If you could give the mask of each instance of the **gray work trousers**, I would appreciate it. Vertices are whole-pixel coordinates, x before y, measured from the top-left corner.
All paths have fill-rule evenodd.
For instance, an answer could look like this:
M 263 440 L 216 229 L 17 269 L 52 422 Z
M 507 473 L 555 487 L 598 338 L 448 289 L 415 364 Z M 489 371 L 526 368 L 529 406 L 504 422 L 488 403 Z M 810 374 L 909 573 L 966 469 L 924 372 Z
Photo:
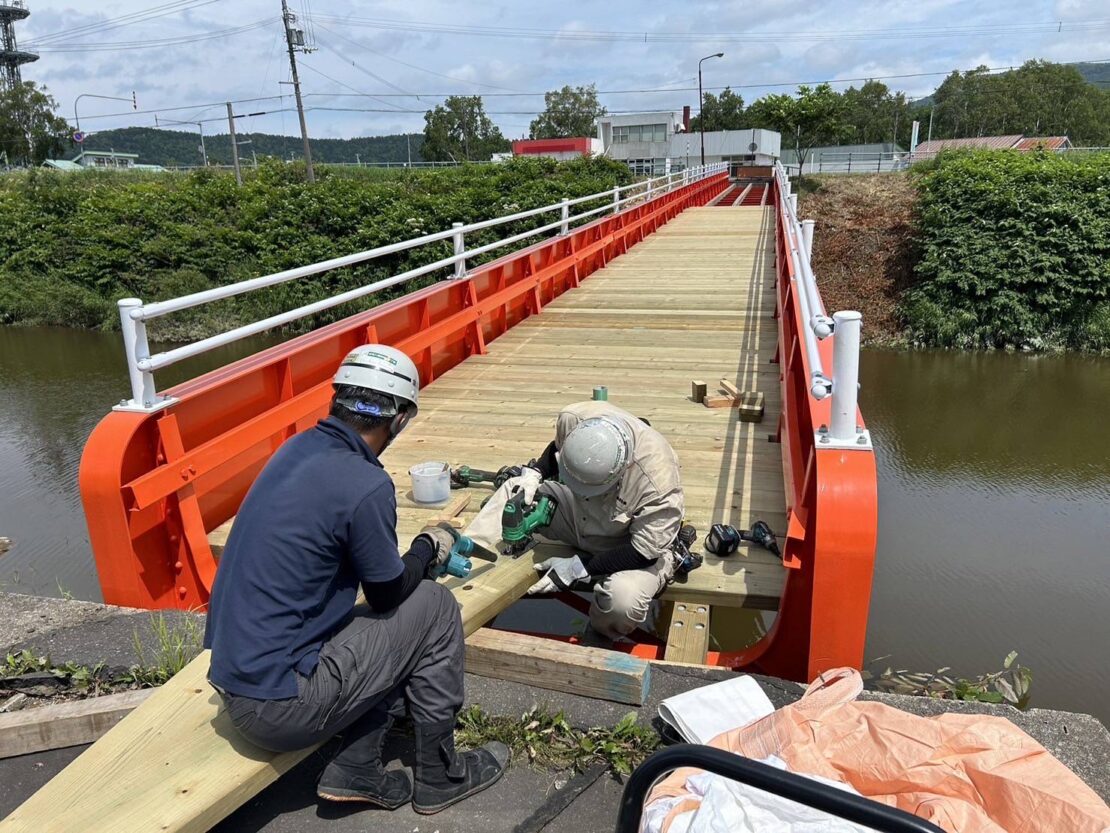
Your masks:
M 606 576 L 596 583 L 589 615 L 591 626 L 607 638 L 618 639 L 638 628 L 650 629 L 657 612 L 654 601 L 666 588 L 674 575 L 674 559 L 668 554 L 641 568 L 623 571 Z M 569 545 L 584 553 L 594 554 L 628 544 L 631 538 L 628 533 L 610 538 L 589 534 L 583 529 L 584 523 L 579 523 L 580 500 L 563 484 L 545 480 L 538 493 L 553 496 L 559 505 L 550 525 L 538 532 L 544 538 Z
M 406 699 L 414 722 L 420 724 L 453 720 L 462 705 L 464 692 L 464 638 L 459 608 L 451 592 L 434 582 L 424 580 L 402 604 L 386 614 L 362 612 L 321 647 L 318 664 L 309 678 L 298 674 L 298 696 L 275 700 L 263 700 L 223 693 L 230 719 L 244 738 L 265 749 L 281 752 L 307 748 L 340 733 L 369 732 L 390 716 L 403 714 Z

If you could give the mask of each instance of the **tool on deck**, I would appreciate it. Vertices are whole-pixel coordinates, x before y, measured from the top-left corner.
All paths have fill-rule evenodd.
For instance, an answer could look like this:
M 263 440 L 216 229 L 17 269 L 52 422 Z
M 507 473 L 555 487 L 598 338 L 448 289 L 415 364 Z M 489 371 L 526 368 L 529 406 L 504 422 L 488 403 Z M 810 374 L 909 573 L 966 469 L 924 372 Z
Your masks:
M 709 552 L 722 557 L 734 554 L 742 541 L 757 544 L 781 558 L 781 553 L 776 537 L 768 524 L 761 520 L 757 520 L 750 530 L 739 530 L 731 525 L 714 523 L 706 540 L 706 548 Z
M 704 559 L 700 554 L 694 553 L 691 549 L 697 538 L 697 532 L 694 526 L 683 524 L 673 546 L 678 560 L 675 570 L 675 576 L 684 576 L 703 565 Z
M 521 474 L 520 466 L 504 466 L 496 472 L 486 471 L 463 465 L 451 471 L 451 488 L 467 488 L 476 483 L 487 482 L 493 484 L 495 488 L 499 488 L 510 478 Z
M 507 555 L 518 556 L 531 548 L 534 543 L 534 533 L 548 526 L 553 519 L 558 505 L 557 501 L 549 496 L 541 496 L 532 504 L 527 504 L 524 491 L 518 488 L 507 500 L 502 513 L 502 538 L 507 545 L 502 552 Z
M 469 577 L 472 569 L 472 563 L 469 557 L 475 550 L 475 543 L 468 537 L 460 534 L 452 529 L 452 533 L 456 538 L 447 561 L 438 567 L 433 577 L 437 578 L 448 575 L 464 579 Z

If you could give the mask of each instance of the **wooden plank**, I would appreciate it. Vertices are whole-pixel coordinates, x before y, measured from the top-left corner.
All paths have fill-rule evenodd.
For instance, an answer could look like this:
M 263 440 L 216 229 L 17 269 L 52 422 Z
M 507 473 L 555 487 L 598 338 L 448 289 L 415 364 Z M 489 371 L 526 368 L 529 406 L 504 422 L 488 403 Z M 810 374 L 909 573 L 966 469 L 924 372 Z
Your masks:
M 448 503 L 445 507 L 441 515 L 428 520 L 428 525 L 436 525 L 442 523 L 449 523 L 454 526 L 461 527 L 462 523 L 457 517 L 466 509 L 472 499 L 472 495 L 468 492 L 460 495 Z
M 206 682 L 210 653 L 206 650 L 4 820 L 0 822 L 0 832 L 61 833 L 72 830 L 74 818 L 95 819 L 96 829 L 122 833 L 148 831 L 203 833 L 313 752 L 314 748 L 290 753 L 271 753 L 247 743 L 232 726 L 220 697 Z M 470 634 L 521 596 L 536 579 L 531 556 L 542 557 L 541 548 L 521 558 L 481 564 L 465 583 L 457 580 L 451 589 L 459 601 L 465 633 Z
M 621 652 L 572 644 L 531 636 L 483 628 L 468 637 L 466 645 L 466 671 L 477 675 L 518 682 L 542 688 L 638 706 L 646 701 L 650 684 L 650 663 Z
M 732 396 L 724 395 L 715 395 L 713 396 L 706 396 L 703 401 L 706 408 L 714 409 L 731 408 L 736 404 Z
M 735 398 L 741 395 L 740 389 L 734 384 L 726 379 L 721 379 L 719 383 L 722 390 L 729 396 Z
M 667 662 L 686 663 L 705 665 L 709 642 L 710 606 L 706 604 L 675 602 L 664 657 Z
M 84 700 L 48 705 L 0 715 L 0 759 L 55 749 L 92 743 L 103 735 L 123 718 L 151 696 L 153 688 L 105 695 Z

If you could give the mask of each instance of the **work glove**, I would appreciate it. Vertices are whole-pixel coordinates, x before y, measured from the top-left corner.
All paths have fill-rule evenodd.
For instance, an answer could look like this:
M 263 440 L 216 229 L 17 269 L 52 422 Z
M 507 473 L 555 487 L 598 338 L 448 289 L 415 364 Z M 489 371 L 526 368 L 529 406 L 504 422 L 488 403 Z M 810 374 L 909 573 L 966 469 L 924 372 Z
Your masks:
M 431 544 L 435 553 L 435 557 L 429 565 L 427 575 L 437 575 L 441 569 L 448 562 L 453 547 L 461 534 L 448 523 L 441 523 L 437 525 L 426 526 L 413 542 L 413 546 L 421 537 Z
M 535 569 L 542 574 L 541 578 L 528 589 L 527 595 L 532 595 L 556 592 L 560 590 L 568 590 L 577 581 L 587 578 L 589 574 L 580 557 L 576 555 L 572 557 L 554 557 L 534 565 Z
M 528 466 L 522 466 L 520 475 L 515 481 L 516 487 L 523 490 L 526 504 L 530 505 L 535 503 L 536 493 L 543 480 L 542 476 L 538 469 Z

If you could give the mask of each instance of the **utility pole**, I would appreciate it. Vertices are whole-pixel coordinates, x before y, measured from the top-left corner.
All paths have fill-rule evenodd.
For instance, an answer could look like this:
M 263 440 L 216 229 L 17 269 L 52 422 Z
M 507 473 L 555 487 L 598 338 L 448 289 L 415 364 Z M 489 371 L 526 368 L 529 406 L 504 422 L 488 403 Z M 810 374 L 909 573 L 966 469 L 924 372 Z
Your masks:
M 282 0 L 283 19 L 291 68 L 292 78 L 304 149 L 307 180 L 309 184 L 315 183 L 315 178 L 310 145 L 296 60 L 296 50 L 308 51 L 304 43 L 304 36 L 303 31 L 297 30 L 296 35 L 292 25 L 296 20 L 295 16 L 289 12 L 287 0 Z
M 238 143 L 235 125 L 235 117 L 232 103 L 228 101 L 227 106 L 228 119 L 234 169 L 238 186 L 242 186 L 243 182 L 240 164 Z

